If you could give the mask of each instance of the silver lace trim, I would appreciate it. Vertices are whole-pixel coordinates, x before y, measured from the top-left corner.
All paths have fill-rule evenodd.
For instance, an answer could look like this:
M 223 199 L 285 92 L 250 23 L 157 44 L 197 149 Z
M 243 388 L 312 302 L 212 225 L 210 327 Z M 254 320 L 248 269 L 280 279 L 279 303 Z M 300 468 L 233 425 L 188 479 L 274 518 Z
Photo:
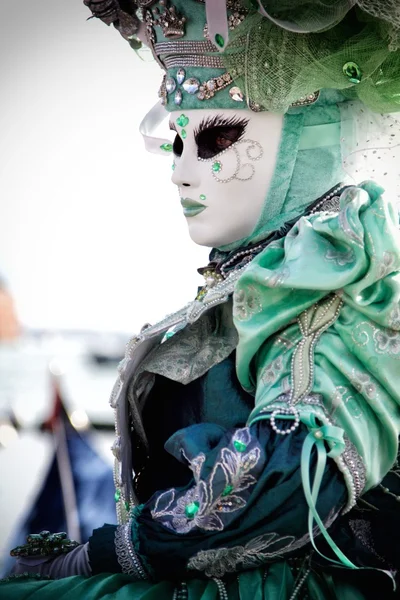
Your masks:
M 118 526 L 115 535 L 115 546 L 118 563 L 120 564 L 123 573 L 134 576 L 136 580 L 147 580 L 148 578 L 134 549 L 131 535 L 132 519 L 127 524 Z

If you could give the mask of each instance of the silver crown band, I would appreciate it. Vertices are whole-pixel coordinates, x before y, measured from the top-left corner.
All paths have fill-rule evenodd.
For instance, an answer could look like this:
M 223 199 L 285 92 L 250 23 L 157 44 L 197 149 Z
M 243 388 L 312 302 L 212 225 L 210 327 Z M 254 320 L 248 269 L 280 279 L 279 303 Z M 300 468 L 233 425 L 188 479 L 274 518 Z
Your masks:
M 182 55 L 187 54 L 198 54 L 215 53 L 215 46 L 208 40 L 203 41 L 182 41 L 160 42 L 154 44 L 154 50 L 159 55 L 164 54 L 168 55 L 173 54 L 178 54 Z
M 163 63 L 167 69 L 178 67 L 195 67 L 216 68 L 223 69 L 225 68 L 222 59 L 218 56 L 185 55 L 187 56 L 169 56 L 163 59 Z

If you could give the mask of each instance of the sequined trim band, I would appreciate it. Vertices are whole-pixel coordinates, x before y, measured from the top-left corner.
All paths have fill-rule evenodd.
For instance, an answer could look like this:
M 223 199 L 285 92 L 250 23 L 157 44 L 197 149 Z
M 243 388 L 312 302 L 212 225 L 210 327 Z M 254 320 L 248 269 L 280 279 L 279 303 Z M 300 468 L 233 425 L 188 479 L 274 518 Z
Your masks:
M 216 68 L 225 69 L 222 59 L 218 56 L 184 55 L 182 56 L 167 56 L 163 61 L 163 63 L 167 69 L 178 67 L 195 67 Z
M 134 548 L 132 540 L 132 519 L 127 524 L 118 526 L 115 535 L 115 546 L 118 563 L 120 564 L 123 573 L 134 576 L 136 580 L 147 580 L 148 578 L 143 568 L 140 560 Z
M 169 55 L 174 54 L 198 54 L 215 53 L 215 47 L 209 39 L 204 41 L 181 41 L 159 42 L 154 45 L 154 50 L 158 55 L 165 54 Z

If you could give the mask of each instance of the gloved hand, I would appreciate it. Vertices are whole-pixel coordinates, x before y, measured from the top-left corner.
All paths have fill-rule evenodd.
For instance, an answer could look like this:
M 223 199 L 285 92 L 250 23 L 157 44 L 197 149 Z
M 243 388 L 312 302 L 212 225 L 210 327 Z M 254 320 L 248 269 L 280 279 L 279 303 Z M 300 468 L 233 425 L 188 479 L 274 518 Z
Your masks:
M 88 555 L 88 544 L 80 545 L 77 542 L 70 540 L 65 532 L 51 533 L 48 531 L 43 531 L 37 534 L 32 534 L 28 535 L 26 544 L 17 547 L 10 551 L 11 556 L 16 557 L 17 561 L 11 573 L 15 575 L 25 573 L 34 573 L 56 579 L 76 575 L 91 576 L 91 570 Z
M 88 544 L 84 544 L 78 546 L 70 552 L 56 556 L 19 556 L 13 569 L 11 574 L 36 573 L 44 576 L 48 576 L 52 579 L 59 579 L 74 575 L 91 576 L 91 571 L 88 556 Z

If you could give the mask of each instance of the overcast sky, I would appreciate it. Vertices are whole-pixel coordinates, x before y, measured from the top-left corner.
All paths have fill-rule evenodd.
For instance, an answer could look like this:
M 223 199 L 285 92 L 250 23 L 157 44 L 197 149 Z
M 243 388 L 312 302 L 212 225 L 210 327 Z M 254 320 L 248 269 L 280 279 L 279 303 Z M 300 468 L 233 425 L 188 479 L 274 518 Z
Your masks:
M 94 19 L 86 21 L 90 13 L 81 0 L 1 0 L 0 5 L 0 104 L 0 268 L 14 294 L 21 320 L 29 327 L 102 329 L 135 333 L 145 321 L 152 322 L 191 300 L 201 279 L 195 269 L 207 262 L 208 250 L 194 246 L 188 237 L 177 191 L 171 182 L 171 159 L 146 154 L 137 128 L 145 112 L 156 102 L 161 73 L 157 65 L 140 60 L 115 30 Z

